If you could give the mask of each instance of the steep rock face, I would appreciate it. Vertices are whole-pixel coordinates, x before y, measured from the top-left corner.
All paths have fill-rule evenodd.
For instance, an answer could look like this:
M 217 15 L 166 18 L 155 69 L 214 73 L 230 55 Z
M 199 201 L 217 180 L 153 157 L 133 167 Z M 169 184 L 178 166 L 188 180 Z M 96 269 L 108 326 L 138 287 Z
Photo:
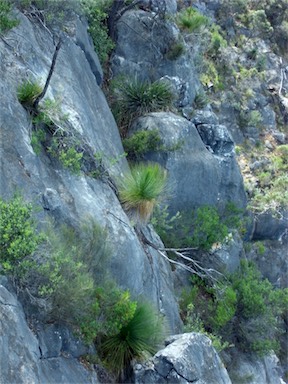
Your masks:
M 117 25 L 117 42 L 111 65 L 114 76 L 120 75 L 147 81 L 154 81 L 164 77 L 174 86 L 178 88 L 179 97 L 176 103 L 183 107 L 193 101 L 196 93 L 196 90 L 199 86 L 199 81 L 194 68 L 188 51 L 183 55 L 175 60 L 169 60 L 169 54 L 173 48 L 173 44 L 180 43 L 185 44 L 178 30 L 174 24 L 160 20 L 152 13 L 139 10 L 137 11 L 129 11 L 124 14 Z
M 95 374 L 86 370 L 77 359 L 70 356 L 59 356 L 55 357 L 41 354 L 40 346 L 34 333 L 28 327 L 22 307 L 13 294 L 8 291 L 4 286 L 0 284 L 0 352 L 1 356 L 0 363 L 0 382 L 3 383 L 50 383 L 86 383 L 97 384 L 98 380 Z
M 241 207 L 245 206 L 246 199 L 241 175 L 233 153 L 233 141 L 221 125 L 218 131 L 225 132 L 224 138 L 229 136 L 229 149 L 219 134 L 217 144 L 219 150 L 214 152 L 207 149 L 193 124 L 186 119 L 172 113 L 158 112 L 139 118 L 133 125 L 131 132 L 132 133 L 138 130 L 157 130 L 159 133 L 163 142 L 164 150 L 153 153 L 149 152 L 145 158 L 159 162 L 168 172 L 168 183 L 171 187 L 171 197 L 169 201 L 171 211 L 175 212 L 179 210 L 189 210 L 196 206 L 205 205 L 221 205 L 221 202 L 231 201 Z M 216 133 L 211 141 L 216 143 L 215 135 L 218 133 L 215 128 Z
M 176 302 L 173 292 L 172 273 L 170 267 L 155 250 L 143 247 L 120 204 L 113 187 L 115 181 L 128 171 L 128 165 L 123 156 L 123 150 L 117 127 L 102 91 L 97 84 L 101 79 L 101 73 L 95 74 L 97 62 L 92 70 L 87 58 L 88 46 L 83 51 L 70 37 L 65 36 L 46 97 L 58 100 L 62 112 L 68 114 L 69 129 L 88 145 L 93 153 L 102 152 L 106 169 L 109 168 L 110 177 L 96 179 L 83 174 L 79 176 L 73 174 L 44 151 L 36 155 L 31 145 L 32 122 L 30 117 L 17 99 L 17 86 L 29 77 L 40 80 L 44 83 L 48 73 L 54 49 L 51 35 L 20 14 L 21 24 L 7 34 L 10 44 L 0 43 L 1 71 L 1 116 L 1 167 L 0 171 L 1 187 L 1 197 L 10 198 L 16 190 L 20 192 L 25 200 L 32 201 L 36 206 L 44 208 L 37 214 L 38 222 L 44 222 L 49 217 L 77 228 L 87 220 L 92 219 L 107 229 L 113 253 L 110 263 L 110 271 L 121 288 L 130 289 L 132 297 L 137 299 L 143 296 L 150 299 L 162 313 L 166 314 L 171 329 L 180 331 L 181 323 Z M 45 368 L 48 373 L 54 363 L 55 377 L 59 372 L 59 377 L 54 382 L 61 382 L 60 359 Z M 159 241 L 152 229 L 146 234 L 154 242 Z M 114 166 L 110 166 L 109 158 L 120 159 Z M 8 372 L 3 377 L 4 382 L 11 382 Z M 37 352 L 36 340 L 29 350 Z M 22 352 L 16 348 L 14 352 L 20 356 Z M 89 41 L 82 36 L 82 42 Z M 15 376 L 12 381 L 18 381 Z
M 135 383 L 139 384 L 158 383 L 178 383 L 185 384 L 189 383 L 214 384 L 232 384 L 226 370 L 214 348 L 212 347 L 211 342 L 206 336 L 195 333 L 189 333 L 180 335 L 172 336 L 168 342 L 168 346 L 160 351 L 144 366 L 137 364 L 134 369 L 135 375 Z
M 284 384 L 284 382 L 281 378 L 281 370 L 277 356 L 273 352 L 269 355 L 262 358 L 258 358 L 254 356 L 249 356 L 242 354 L 237 351 L 235 354 L 234 358 L 226 360 L 224 357 L 224 361 L 228 372 L 233 384 L 240 384 L 244 382 L 248 382 L 252 384 L 266 383 L 267 384 Z

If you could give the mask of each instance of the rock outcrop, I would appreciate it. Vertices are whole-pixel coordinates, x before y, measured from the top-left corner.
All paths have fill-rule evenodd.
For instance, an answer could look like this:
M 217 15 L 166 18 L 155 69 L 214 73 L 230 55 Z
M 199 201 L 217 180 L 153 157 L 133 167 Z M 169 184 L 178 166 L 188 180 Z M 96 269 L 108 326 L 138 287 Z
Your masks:
M 242 208 L 246 205 L 246 198 L 241 174 L 234 155 L 233 142 L 225 127 L 213 124 L 214 129 L 210 138 L 206 123 L 198 126 L 203 126 L 202 130 L 206 135 L 204 140 L 202 140 L 194 124 L 183 117 L 168 112 L 157 112 L 141 117 L 134 122 L 130 134 L 139 130 L 157 130 L 161 136 L 163 151 L 150 152 L 145 155 L 145 159 L 159 162 L 168 172 L 168 183 L 171 187 L 169 202 L 171 212 L 190 210 L 196 206 L 207 205 L 221 206 L 229 201 Z
M 195 333 L 184 334 L 173 336 L 167 341 L 168 345 L 163 349 L 156 353 L 156 355 L 143 366 L 137 363 L 134 368 L 135 379 L 135 383 L 139 384 L 162 383 L 175 383 L 187 384 L 192 382 L 202 384 L 231 384 L 228 374 L 217 353 L 211 344 L 211 342 L 206 336 Z
M 42 353 L 41 345 L 32 330 L 28 327 L 22 306 L 17 300 L 17 298 L 2 285 L 0 283 L 0 352 L 1 356 L 0 363 L 0 383 L 20 383 L 48 384 L 57 383 L 73 383 L 77 384 L 82 383 L 98 384 L 98 380 L 95 372 L 89 371 L 74 357 L 69 354 L 65 353 L 65 348 L 59 348 L 59 353 L 52 352 L 50 347 L 50 354 Z M 52 332 L 54 339 L 56 333 Z

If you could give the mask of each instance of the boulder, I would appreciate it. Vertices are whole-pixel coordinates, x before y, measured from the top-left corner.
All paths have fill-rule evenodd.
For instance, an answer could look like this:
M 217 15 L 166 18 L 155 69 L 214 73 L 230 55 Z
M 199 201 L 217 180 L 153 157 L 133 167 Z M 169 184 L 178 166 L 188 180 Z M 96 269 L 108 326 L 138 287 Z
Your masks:
M 162 149 L 158 151 L 148 153 L 143 157 L 147 160 L 159 162 L 168 172 L 169 200 L 169 206 L 172 213 L 183 210 L 191 210 L 197 206 L 206 205 L 210 205 L 222 207 L 229 201 L 240 207 L 244 207 L 246 202 L 246 198 L 241 174 L 234 156 L 233 143 L 230 139 L 230 135 L 222 128 L 221 133 L 226 132 L 225 141 L 230 143 L 232 151 L 228 152 L 228 143 L 226 147 L 224 139 L 221 144 L 221 136 L 219 132 L 219 143 L 214 146 L 221 148 L 222 152 L 226 150 L 225 155 L 209 151 L 203 142 L 194 124 L 182 117 L 169 112 L 157 112 L 141 117 L 135 121 L 129 134 L 141 130 L 157 130 L 162 140 Z
M 169 344 L 163 349 L 157 352 L 155 356 L 143 365 L 137 363 L 134 367 L 135 384 L 167 383 L 176 384 L 176 383 L 187 384 L 192 382 L 202 384 L 231 384 L 228 374 L 219 356 L 213 347 L 209 338 L 201 334 L 193 333 L 188 333 L 174 336 L 170 339 Z
M 0 362 L 0 382 L 10 384 L 17 383 L 53 384 L 70 383 L 97 384 L 98 380 L 95 372 L 85 369 L 83 365 L 76 359 L 70 356 L 60 356 L 59 354 L 53 358 L 48 355 L 42 355 L 39 343 L 34 333 L 27 324 L 22 306 L 17 300 L 15 296 L 2 285 L 0 285 L 0 353 L 1 357 Z

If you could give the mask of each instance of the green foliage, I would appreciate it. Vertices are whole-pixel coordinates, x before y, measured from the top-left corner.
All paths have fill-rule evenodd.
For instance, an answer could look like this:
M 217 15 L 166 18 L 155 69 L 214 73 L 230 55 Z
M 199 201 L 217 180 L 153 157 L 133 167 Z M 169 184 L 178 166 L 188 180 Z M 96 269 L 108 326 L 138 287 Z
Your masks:
M 92 38 L 95 49 L 98 55 L 100 61 L 103 66 L 108 60 L 109 56 L 113 49 L 115 45 L 111 38 L 110 38 L 108 34 L 107 21 L 108 14 L 107 13 L 109 6 L 111 2 L 107 1 L 106 2 L 86 0 L 81 0 L 81 6 L 84 13 L 87 18 L 89 26 L 88 30 Z
M 167 109 L 172 106 L 173 96 L 170 86 L 166 82 L 160 81 L 156 81 L 152 83 L 148 82 L 142 82 L 136 79 L 132 80 L 115 79 L 111 86 L 111 96 L 112 111 L 119 126 L 124 132 L 124 137 L 127 129 L 131 123 L 135 118 L 150 112 L 154 112 Z
M 186 316 L 184 320 L 184 331 L 187 332 L 195 332 L 200 333 L 205 335 L 209 338 L 211 339 L 213 347 L 217 350 L 218 353 L 227 348 L 230 346 L 229 342 L 225 341 L 223 341 L 221 336 L 217 335 L 206 330 L 203 322 L 199 316 L 196 312 L 193 303 L 189 303 L 187 308 L 187 312 Z
M 155 129 L 153 130 L 145 130 L 139 131 L 133 134 L 129 137 L 123 140 L 123 145 L 124 149 L 127 154 L 128 158 L 134 160 L 138 160 L 146 153 L 150 151 L 155 151 L 159 149 L 161 144 L 161 139 L 158 131 Z
M 158 164 L 154 164 L 140 164 L 134 165 L 131 169 L 131 175 L 130 173 L 126 175 L 119 188 L 120 201 L 124 204 L 125 209 L 129 211 L 133 211 L 136 215 L 137 220 L 141 222 L 147 222 L 150 217 L 155 206 L 165 191 L 166 183 L 166 172 Z
M 17 273 L 17 269 L 22 262 L 29 256 L 34 253 L 41 239 L 41 236 L 37 234 L 32 216 L 32 205 L 24 202 L 20 196 L 16 196 L 8 202 L 0 199 L 0 209 L 1 213 L 0 220 L 0 261 L 2 266 L 3 272 L 13 275 Z
M 34 151 L 36 155 L 39 155 L 41 153 L 42 145 L 46 140 L 46 134 L 45 130 L 40 128 L 35 131 L 32 132 L 31 139 L 31 144 Z
M 30 107 L 32 107 L 37 97 L 39 96 L 42 91 L 42 87 L 39 83 L 39 82 L 31 80 L 27 80 L 18 86 L 17 91 L 17 95 L 19 102 L 25 106 Z
M 151 219 L 151 223 L 154 227 L 156 231 L 161 238 L 164 243 L 165 244 L 169 243 L 170 232 L 174 230 L 174 228 L 178 226 L 180 222 L 181 218 L 181 215 L 178 211 L 175 215 L 171 216 L 168 211 L 168 205 L 166 205 L 163 207 L 156 206 L 154 210 L 153 215 Z
M 119 332 L 104 339 L 100 346 L 100 353 L 109 367 L 118 377 L 123 375 L 129 368 L 130 362 L 135 358 L 144 358 L 148 354 L 154 354 L 164 338 L 164 332 L 163 323 L 161 319 L 154 309 L 147 303 L 138 303 L 137 307 L 131 319 L 121 328 Z
M 204 249 L 209 250 L 213 244 L 218 242 L 222 242 L 228 234 L 228 229 L 226 225 L 221 220 L 216 208 L 209 206 L 204 206 L 197 209 L 193 214 L 191 218 L 191 226 L 193 229 L 193 233 L 188 234 L 187 239 L 187 245 L 190 246 Z
M 279 336 L 281 333 L 282 322 L 281 315 L 286 312 L 288 301 L 288 289 L 274 289 L 271 283 L 266 279 L 262 279 L 261 275 L 254 265 L 244 260 L 241 264 L 241 269 L 232 276 L 232 286 L 237 294 L 237 307 L 236 314 L 238 321 L 237 329 L 234 329 L 240 347 L 245 351 L 254 351 L 260 355 L 264 355 L 268 353 L 272 350 L 279 351 Z
M 283 208 L 287 207 L 288 195 L 287 186 L 288 178 L 287 173 L 288 169 L 287 152 L 287 145 L 281 145 L 276 147 L 274 151 L 269 154 L 267 163 L 263 168 L 253 171 L 259 182 L 257 186 L 250 193 L 251 196 L 250 207 L 253 211 L 259 213 L 269 211 L 277 215 Z M 253 153 L 255 156 L 255 149 Z
M 271 283 L 267 280 L 262 278 L 260 273 L 253 264 L 243 260 L 241 263 L 241 268 L 227 279 L 218 283 L 212 287 L 205 284 L 205 282 L 197 277 L 193 279 L 194 285 L 191 290 L 183 293 L 180 303 L 181 312 L 184 322 L 188 327 L 201 325 L 203 329 L 223 338 L 226 342 L 231 343 L 245 352 L 255 352 L 261 356 L 268 353 L 272 350 L 279 351 L 279 336 L 281 335 L 283 327 L 283 319 L 282 317 L 287 309 L 288 301 L 288 289 L 274 289 Z
M 211 38 L 210 36 L 210 41 L 207 52 L 205 53 L 212 57 L 217 57 L 217 56 L 220 52 L 221 49 L 227 47 L 227 42 L 220 32 L 221 31 L 219 27 L 214 24 L 213 25 L 210 30 Z
M 11 29 L 19 24 L 19 20 L 10 17 L 10 13 L 12 9 L 12 6 L 10 2 L 6 0 L 0 0 L 0 35 L 5 33 L 9 31 Z
M 242 218 L 243 212 L 233 204 L 228 203 L 225 211 L 221 217 L 216 208 L 211 206 L 203 206 L 191 212 L 183 211 L 170 218 L 167 209 L 161 210 L 156 210 L 152 221 L 158 234 L 159 234 L 166 247 L 180 248 L 187 247 L 191 247 L 200 248 L 209 251 L 214 243 L 222 243 L 228 237 L 228 229 L 238 229 L 242 234 L 245 230 Z
M 88 344 L 95 341 L 98 336 L 98 340 L 117 334 L 133 317 L 135 313 L 137 305 L 136 301 L 131 301 L 129 292 L 120 290 L 113 282 L 106 282 L 100 287 L 96 287 L 92 304 L 89 308 L 85 316 L 82 317 L 80 323 L 80 330 L 85 340 Z
M 176 21 L 180 29 L 190 32 L 196 32 L 200 30 L 203 27 L 207 26 L 208 22 L 208 18 L 205 16 L 201 14 L 195 9 L 194 9 L 190 7 L 177 14 Z
M 196 109 L 203 109 L 208 104 L 209 100 L 208 96 L 207 95 L 204 91 L 199 91 L 195 96 L 195 98 L 193 104 Z
M 50 128 L 55 127 L 60 125 L 58 124 L 62 124 L 66 122 L 69 116 L 67 114 L 63 114 L 61 107 L 61 103 L 59 99 L 54 100 L 47 98 L 39 105 L 39 110 L 33 119 L 34 126 L 35 125 L 43 124 Z
M 185 53 L 185 47 L 182 41 L 174 41 L 169 47 L 165 55 L 165 58 L 169 60 L 174 61 L 178 59 L 180 57 Z

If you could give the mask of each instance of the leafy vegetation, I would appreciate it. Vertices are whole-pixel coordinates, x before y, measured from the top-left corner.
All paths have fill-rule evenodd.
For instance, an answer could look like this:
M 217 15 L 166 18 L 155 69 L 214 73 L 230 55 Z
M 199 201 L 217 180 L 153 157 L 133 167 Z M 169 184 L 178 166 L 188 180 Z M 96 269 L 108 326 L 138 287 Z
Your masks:
M 155 206 L 164 193 L 166 185 L 166 172 L 158 164 L 154 164 L 140 164 L 134 165 L 131 169 L 131 175 L 130 173 L 126 175 L 119 188 L 120 201 L 122 202 L 125 208 L 130 212 L 136 214 L 136 219 L 140 222 L 147 222 L 151 215 Z
M 6 202 L 0 198 L 0 209 L 1 213 L 0 220 L 0 260 L 3 272 L 16 276 L 19 271 L 20 264 L 27 260 L 28 256 L 34 253 L 42 237 L 36 232 L 36 227 L 32 217 L 32 205 L 25 203 L 21 197 L 16 195 L 15 197 L 8 202 Z
M 202 206 L 191 212 L 184 211 L 176 214 L 174 217 L 169 217 L 167 211 L 156 211 L 153 220 L 154 225 L 157 232 L 160 236 L 166 247 L 178 248 L 189 247 L 209 250 L 214 243 L 222 243 L 228 235 L 228 227 L 226 223 L 231 227 L 240 227 L 240 212 L 229 213 L 226 218 L 221 218 L 216 208 L 211 206 Z M 234 222 L 231 221 L 232 217 L 236 218 Z
M 150 151 L 154 151 L 158 150 L 161 144 L 161 139 L 158 131 L 156 129 L 152 130 L 145 130 L 139 131 L 124 139 L 123 142 L 123 146 L 126 153 L 127 153 L 128 159 L 134 160 L 138 160 L 146 153 Z
M 12 5 L 9 1 L 5 0 L 0 0 L 0 34 L 3 34 L 7 32 L 19 24 L 19 21 L 16 19 L 11 17 L 10 14 L 12 9 Z
M 206 26 L 208 23 L 208 18 L 203 15 L 202 15 L 196 10 L 191 7 L 189 7 L 177 14 L 177 16 L 176 21 L 180 29 L 190 32 L 195 32 L 199 30 L 202 27 Z
M 164 332 L 163 321 L 152 307 L 147 303 L 138 303 L 134 313 L 130 320 L 123 325 L 118 333 L 104 339 L 100 349 L 103 357 L 112 371 L 114 371 L 118 377 L 126 373 L 129 369 L 130 362 L 135 358 L 143 358 L 147 356 L 147 353 L 152 355 L 156 353 L 157 349 L 164 338 Z
M 185 47 L 182 41 L 174 41 L 169 47 L 166 53 L 165 54 L 165 58 L 172 61 L 176 60 L 182 56 L 185 52 Z
M 38 81 L 31 80 L 27 80 L 18 86 L 17 91 L 17 95 L 19 102 L 27 107 L 32 107 L 36 99 L 40 94 L 42 91 L 42 87 Z
M 98 55 L 100 61 L 102 65 L 105 65 L 114 47 L 114 43 L 110 37 L 108 33 L 107 23 L 108 11 L 112 1 L 101 1 L 81 0 L 81 6 L 84 13 L 87 18 L 89 26 L 88 30 L 92 38 L 95 49 Z
M 288 289 L 274 289 L 271 283 L 266 279 L 262 278 L 260 273 L 252 263 L 242 260 L 240 269 L 229 277 L 229 279 L 212 287 L 208 285 L 202 280 L 198 278 L 193 277 L 193 288 L 188 292 L 184 292 L 180 303 L 183 319 L 188 327 L 198 326 L 202 326 L 206 332 L 210 332 L 223 340 L 226 346 L 232 344 L 245 352 L 255 352 L 261 356 L 267 354 L 272 350 L 279 351 L 279 336 L 282 332 L 283 322 L 283 316 L 287 307 L 288 299 Z
M 171 105 L 173 100 L 173 95 L 169 85 L 165 82 L 161 81 L 156 81 L 152 83 L 139 81 L 138 79 L 130 80 L 119 80 L 115 81 L 111 88 L 112 96 L 112 110 L 120 128 L 124 131 L 124 136 L 130 123 L 136 118 L 150 112 L 154 112 L 164 110 L 172 106 Z

